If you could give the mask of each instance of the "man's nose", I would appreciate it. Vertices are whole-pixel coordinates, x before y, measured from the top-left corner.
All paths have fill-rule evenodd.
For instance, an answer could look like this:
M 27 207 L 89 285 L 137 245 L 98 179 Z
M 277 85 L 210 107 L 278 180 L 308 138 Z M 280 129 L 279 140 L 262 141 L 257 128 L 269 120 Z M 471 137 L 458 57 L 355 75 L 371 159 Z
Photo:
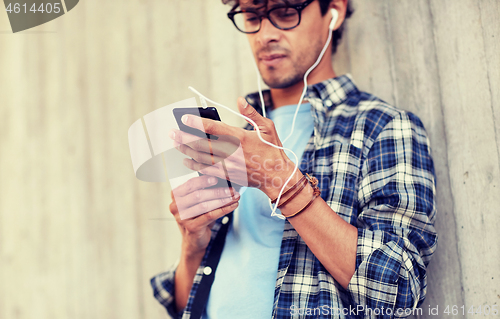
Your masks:
M 278 41 L 281 35 L 281 30 L 275 27 L 267 18 L 263 18 L 261 22 L 261 26 L 259 32 L 257 33 L 258 39 L 261 45 L 265 45 L 270 42 L 277 41 Z

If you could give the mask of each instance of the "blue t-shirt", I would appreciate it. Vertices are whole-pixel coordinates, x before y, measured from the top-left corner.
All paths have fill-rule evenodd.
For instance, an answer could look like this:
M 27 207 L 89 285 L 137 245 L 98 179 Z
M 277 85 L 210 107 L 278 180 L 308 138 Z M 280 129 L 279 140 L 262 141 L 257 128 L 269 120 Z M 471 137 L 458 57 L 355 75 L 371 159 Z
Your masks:
M 233 222 L 228 231 L 223 252 L 215 274 L 215 279 L 211 289 L 204 319 L 229 318 L 241 319 L 270 318 L 272 313 L 277 272 L 284 225 L 284 220 L 272 216 L 267 195 L 255 188 L 247 188 L 241 191 L 240 205 L 234 214 Z M 292 149 L 300 160 L 313 131 L 314 125 L 309 102 L 301 105 L 297 116 L 293 135 L 284 143 L 284 147 Z M 284 140 L 290 132 L 296 105 L 282 106 L 268 113 L 268 117 L 273 120 L 280 140 Z M 290 159 L 294 161 L 293 155 L 287 154 Z

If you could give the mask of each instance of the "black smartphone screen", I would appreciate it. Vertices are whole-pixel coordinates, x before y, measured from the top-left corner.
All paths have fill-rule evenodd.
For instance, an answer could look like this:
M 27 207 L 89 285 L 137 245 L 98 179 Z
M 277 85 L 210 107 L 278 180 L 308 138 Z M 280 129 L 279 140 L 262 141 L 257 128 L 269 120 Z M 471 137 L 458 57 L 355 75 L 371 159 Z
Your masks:
M 182 116 L 186 114 L 189 114 L 218 121 L 220 121 L 220 118 L 216 108 L 214 107 L 209 107 L 205 108 L 199 107 L 197 108 L 174 108 L 173 113 L 180 130 L 190 134 L 204 138 L 209 138 L 214 140 L 218 140 L 217 136 L 213 136 L 202 131 L 188 126 L 184 125 L 181 120 Z
M 208 134 L 200 130 L 184 125 L 181 120 L 182 116 L 186 114 L 189 114 L 218 121 L 221 121 L 218 113 L 216 107 L 210 107 L 204 108 L 200 107 L 196 108 L 192 107 L 190 108 L 174 108 L 173 113 L 180 130 L 193 135 L 203 138 L 207 138 L 212 140 L 216 140 L 219 138 L 217 136 Z M 232 187 L 231 182 L 226 179 L 217 178 L 218 180 L 217 184 L 206 188 L 227 187 Z M 198 173 L 201 177 L 204 174 Z M 226 177 L 229 178 L 229 177 L 226 171 Z M 222 163 L 224 168 L 225 171 L 225 164 Z

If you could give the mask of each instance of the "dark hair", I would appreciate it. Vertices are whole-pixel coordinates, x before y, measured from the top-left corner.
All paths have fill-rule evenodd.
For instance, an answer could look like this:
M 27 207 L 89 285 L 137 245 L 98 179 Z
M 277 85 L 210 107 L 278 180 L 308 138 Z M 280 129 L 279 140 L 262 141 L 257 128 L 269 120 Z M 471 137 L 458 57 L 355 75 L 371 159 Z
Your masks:
M 344 29 L 345 21 L 350 18 L 354 11 L 351 5 L 351 1 L 348 1 L 347 6 L 346 12 L 345 19 L 341 26 L 333 32 L 332 41 L 332 54 L 335 53 L 342 37 Z M 332 0 L 318 0 L 320 6 L 321 14 L 324 16 L 328 11 L 329 6 Z M 221 0 L 225 4 L 233 5 L 231 11 L 235 10 L 239 5 L 239 0 Z M 255 1 L 260 3 L 265 1 L 259 0 Z

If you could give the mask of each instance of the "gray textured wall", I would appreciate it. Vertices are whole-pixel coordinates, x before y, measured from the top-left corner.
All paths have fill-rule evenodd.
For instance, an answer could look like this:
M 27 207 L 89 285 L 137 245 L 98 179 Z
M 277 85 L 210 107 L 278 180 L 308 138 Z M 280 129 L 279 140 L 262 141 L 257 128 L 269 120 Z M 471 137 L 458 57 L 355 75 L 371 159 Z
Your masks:
M 255 75 L 245 37 L 236 32 L 225 17 L 226 8 L 217 1 L 191 1 L 129 0 L 117 2 L 84 0 L 71 12 L 56 20 L 23 33 L 10 34 L 6 13 L 0 15 L 0 318 L 38 319 L 89 318 L 165 318 L 165 311 L 152 299 L 148 279 L 174 262 L 179 252 L 178 226 L 169 217 L 169 185 L 139 182 L 133 175 L 128 148 L 127 129 L 132 122 L 154 109 L 192 96 L 186 86 L 191 85 L 221 103 L 235 105 L 236 98 L 256 88 Z M 349 72 L 361 88 L 416 114 L 423 120 L 431 138 L 438 182 L 438 216 L 436 224 L 440 237 L 438 250 L 429 268 L 429 290 L 424 311 L 439 304 L 441 315 L 445 306 L 498 305 L 500 301 L 499 207 L 500 203 L 500 3 L 495 0 L 358 0 L 343 44 L 334 60 L 338 74 Z M 243 123 L 227 112 L 221 112 L 224 120 L 238 125 Z
M 436 225 L 440 238 L 437 252 L 429 268 L 429 291 L 424 310 L 439 304 L 441 314 L 446 305 L 466 306 L 466 313 L 471 306 L 499 305 L 500 301 L 500 237 L 497 231 L 500 225 L 498 209 L 500 202 L 500 44 L 500 1 L 378 1 L 359 1 L 348 34 L 344 58 L 346 71 L 350 71 L 361 87 L 404 109 L 409 110 L 420 116 L 430 135 L 438 182 L 438 214 Z

